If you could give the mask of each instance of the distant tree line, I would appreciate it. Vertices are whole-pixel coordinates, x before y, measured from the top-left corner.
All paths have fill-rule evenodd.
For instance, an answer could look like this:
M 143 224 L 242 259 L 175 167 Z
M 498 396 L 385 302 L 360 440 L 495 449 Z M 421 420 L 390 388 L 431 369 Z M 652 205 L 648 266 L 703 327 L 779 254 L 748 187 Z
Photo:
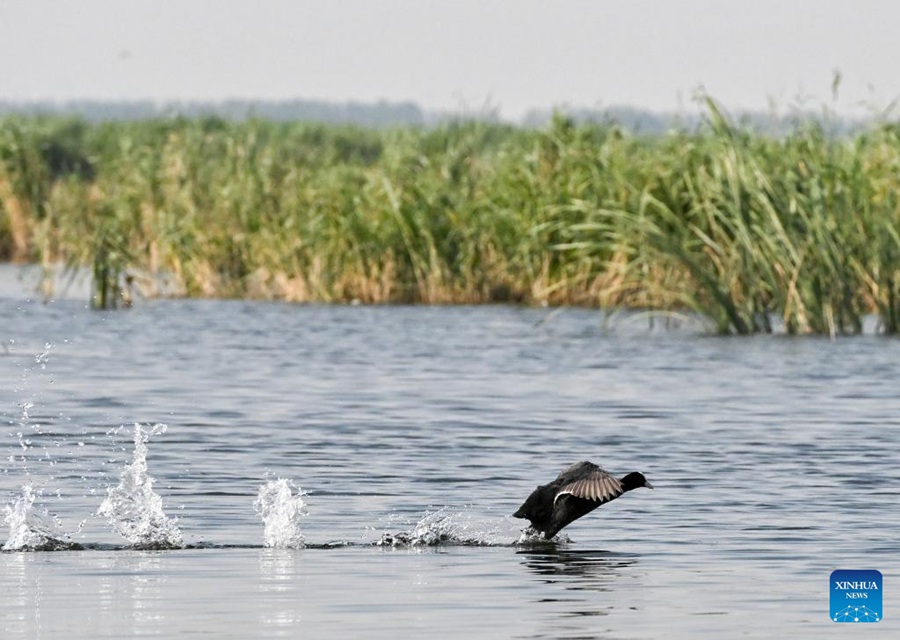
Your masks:
M 472 112 L 428 111 L 411 101 L 343 102 L 298 99 L 278 100 L 229 99 L 218 101 L 172 101 L 134 100 L 0 101 L 0 116 L 17 115 L 39 115 L 77 117 L 92 122 L 136 121 L 164 118 L 220 118 L 231 121 L 257 119 L 284 122 L 297 121 L 328 124 L 348 124 L 371 128 L 407 126 L 436 126 L 455 120 L 497 122 L 501 119 L 496 111 Z M 577 124 L 614 124 L 629 132 L 641 135 L 660 135 L 675 130 L 693 131 L 702 124 L 704 116 L 701 112 L 659 112 L 628 106 L 614 106 L 599 108 L 579 108 L 563 106 L 550 109 L 534 109 L 527 112 L 518 124 L 526 128 L 540 128 L 548 125 L 555 114 L 561 114 Z M 760 112 L 734 113 L 734 120 L 744 128 L 762 134 L 784 136 L 806 123 L 817 122 L 831 135 L 852 135 L 864 129 L 873 119 L 839 117 L 825 109 L 818 111 L 797 109 L 787 114 Z
M 318 122 L 332 124 L 351 124 L 376 128 L 393 126 L 426 124 L 429 116 L 414 102 L 386 102 L 365 103 L 352 101 L 343 103 L 313 100 L 289 100 L 277 101 L 229 99 L 218 101 L 178 101 L 158 102 L 150 100 L 116 101 L 99 100 L 35 101 L 24 102 L 0 101 L 0 115 L 33 115 L 76 116 L 91 122 L 118 121 L 132 121 L 178 117 L 191 118 L 217 117 L 229 120 L 262 119 L 280 122 L 295 121 Z

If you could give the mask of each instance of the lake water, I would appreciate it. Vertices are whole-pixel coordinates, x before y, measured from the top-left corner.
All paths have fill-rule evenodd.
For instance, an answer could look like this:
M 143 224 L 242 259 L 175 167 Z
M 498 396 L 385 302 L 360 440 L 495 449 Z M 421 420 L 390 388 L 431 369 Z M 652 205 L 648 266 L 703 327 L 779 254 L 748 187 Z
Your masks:
M 0 552 L 0 618 L 4 639 L 161 637 L 268 638 L 561 638 L 894 637 L 900 632 L 900 342 L 872 335 L 843 339 L 767 337 L 721 338 L 702 335 L 692 325 L 666 329 L 630 315 L 605 319 L 598 311 L 503 307 L 307 306 L 227 301 L 143 301 L 132 310 L 106 313 L 87 310 L 80 297 L 42 304 L 7 286 L 0 294 L 0 443 L 4 455 L 0 485 L 10 523 L 27 511 L 29 525 L 83 546 L 83 550 Z M 640 469 L 657 488 L 636 490 L 567 527 L 559 545 L 517 544 L 524 522 L 509 517 L 533 488 L 581 458 L 593 460 L 618 475 Z M 884 575 L 884 620 L 861 629 L 829 621 L 829 575 L 833 569 L 879 569 Z M 131 549 L 108 508 L 128 476 L 144 497 L 111 505 L 157 512 L 184 549 Z M 284 530 L 264 530 L 259 491 L 291 488 L 272 507 L 297 548 L 265 548 L 286 540 Z M 8 525 L 7 544 L 19 534 Z

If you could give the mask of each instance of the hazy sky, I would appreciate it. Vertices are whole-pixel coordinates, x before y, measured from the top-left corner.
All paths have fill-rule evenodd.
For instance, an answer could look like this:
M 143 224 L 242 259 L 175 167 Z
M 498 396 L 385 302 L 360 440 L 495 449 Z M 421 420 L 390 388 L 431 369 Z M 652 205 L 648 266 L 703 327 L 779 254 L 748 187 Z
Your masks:
M 831 82 L 836 69 L 844 76 L 836 108 L 843 112 L 886 106 L 900 94 L 900 3 L 881 0 L 624 0 L 620 1 L 360 0 L 311 2 L 303 0 L 0 0 L 0 99 L 132 99 L 305 98 L 344 101 L 411 100 L 428 109 L 480 111 L 487 105 L 514 119 L 531 107 L 632 105 L 661 111 L 691 107 L 696 90 L 701 86 L 731 109 L 767 109 L 771 99 L 784 110 L 805 100 L 808 106 L 832 105 Z

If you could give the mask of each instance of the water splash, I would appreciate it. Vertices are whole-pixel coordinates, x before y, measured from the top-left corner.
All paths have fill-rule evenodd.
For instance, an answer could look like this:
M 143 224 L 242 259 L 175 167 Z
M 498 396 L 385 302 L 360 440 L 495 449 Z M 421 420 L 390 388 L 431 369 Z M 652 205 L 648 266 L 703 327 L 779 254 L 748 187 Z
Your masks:
M 436 511 L 427 513 L 415 525 L 411 531 L 398 533 L 384 532 L 375 545 L 380 546 L 398 547 L 411 546 L 488 546 L 509 545 L 508 523 L 504 521 L 499 523 L 482 517 L 473 517 L 471 514 L 446 507 L 442 507 Z
M 59 519 L 44 508 L 34 506 L 36 495 L 32 484 L 26 484 L 22 489 L 22 495 L 13 502 L 4 506 L 4 519 L 9 528 L 9 537 L 1 549 L 6 551 L 41 550 L 56 550 L 80 548 L 79 544 L 66 540 L 70 537 L 65 533 Z
M 271 548 L 303 548 L 304 541 L 300 525 L 301 518 L 307 514 L 306 506 L 303 497 L 305 493 L 288 479 L 280 478 L 268 482 L 260 488 L 253 507 L 264 523 L 264 546 Z
M 148 441 L 151 436 L 166 432 L 167 425 L 159 423 L 148 427 L 135 422 L 134 429 L 134 453 L 132 461 L 123 471 L 118 486 L 108 488 L 106 497 L 98 510 L 98 515 L 106 517 L 115 530 L 134 547 L 158 549 L 182 548 L 182 535 L 177 525 L 177 519 L 166 516 L 163 510 L 161 496 L 153 490 L 154 479 L 149 475 L 147 465 Z
M 551 539 L 547 540 L 542 532 L 528 526 L 521 532 L 520 536 L 516 542 L 516 545 L 533 546 L 567 544 L 572 542 L 567 534 L 563 533 L 559 533 Z

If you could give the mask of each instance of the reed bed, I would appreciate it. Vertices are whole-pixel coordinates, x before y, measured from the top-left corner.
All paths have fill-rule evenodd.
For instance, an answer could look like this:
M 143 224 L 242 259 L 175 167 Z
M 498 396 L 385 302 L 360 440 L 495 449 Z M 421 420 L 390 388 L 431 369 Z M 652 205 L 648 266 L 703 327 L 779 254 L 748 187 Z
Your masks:
M 96 124 L 64 119 L 8 118 L 0 123 L 0 258 L 92 268 L 95 306 L 106 308 L 128 302 L 128 294 L 278 299 L 297 302 L 434 303 L 506 302 L 693 311 L 710 319 L 718 332 L 744 334 L 775 331 L 832 335 L 860 332 L 865 314 L 877 313 L 883 333 L 900 332 L 900 127 L 882 123 L 854 136 L 830 137 L 821 125 L 809 124 L 778 138 L 752 133 L 736 125 L 710 100 L 704 126 L 651 138 L 629 134 L 614 125 L 578 125 L 559 115 L 544 131 L 478 122 L 455 122 L 438 127 L 384 130 L 261 121 L 231 122 L 213 118 Z

